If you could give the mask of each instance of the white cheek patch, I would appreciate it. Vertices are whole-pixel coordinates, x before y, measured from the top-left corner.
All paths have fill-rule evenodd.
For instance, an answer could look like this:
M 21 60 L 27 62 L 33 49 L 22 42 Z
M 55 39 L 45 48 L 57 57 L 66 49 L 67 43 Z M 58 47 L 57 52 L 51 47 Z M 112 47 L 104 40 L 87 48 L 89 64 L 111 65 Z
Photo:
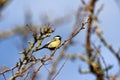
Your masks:
M 56 39 L 60 39 L 60 37 L 56 37 Z

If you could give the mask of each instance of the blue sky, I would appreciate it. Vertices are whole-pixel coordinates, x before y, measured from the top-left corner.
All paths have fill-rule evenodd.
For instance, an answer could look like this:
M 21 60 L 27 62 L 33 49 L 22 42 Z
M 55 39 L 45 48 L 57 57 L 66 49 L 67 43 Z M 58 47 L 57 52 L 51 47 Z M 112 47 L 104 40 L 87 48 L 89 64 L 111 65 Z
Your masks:
M 57 19 L 55 18 L 61 17 L 69 13 L 73 15 L 73 17 L 71 17 L 73 21 L 70 22 L 70 23 L 60 26 L 53 35 L 58 34 L 62 35 L 63 36 L 63 40 L 68 36 L 71 30 L 71 28 L 74 23 L 74 18 L 75 12 L 76 12 L 78 7 L 81 5 L 80 0 L 50 0 L 52 1 L 44 0 L 13 0 L 2 12 L 2 19 L 0 22 L 0 31 L 7 30 L 5 29 L 9 30 L 13 28 L 17 25 L 24 25 L 25 21 L 25 19 L 24 15 L 26 10 L 31 10 L 31 14 L 33 15 L 32 22 L 33 20 L 33 24 L 41 24 L 40 20 L 41 16 L 47 14 L 50 18 L 52 20 Z M 118 37 L 120 33 L 119 29 L 120 17 L 120 10 L 117 5 L 113 0 L 99 0 L 97 3 L 97 8 L 101 6 L 100 5 L 104 4 L 104 8 L 102 12 L 100 13 L 99 18 L 100 22 L 99 25 L 103 32 L 103 34 L 106 39 L 117 51 L 120 46 L 120 42 L 119 44 L 120 38 Z M 4 41 L 0 42 L 0 65 L 5 65 L 9 67 L 13 66 L 19 60 L 17 59 L 21 57 L 21 55 L 17 54 L 20 50 L 15 47 L 17 47 L 16 43 L 19 43 L 19 37 L 11 37 L 13 38 L 9 38 Z M 60 74 L 57 78 L 56 80 L 76 80 L 80 78 L 90 80 L 89 77 L 92 75 L 87 75 L 88 76 L 87 78 L 86 75 L 81 75 L 77 72 L 80 65 L 80 64 L 77 59 L 77 61 L 73 62 L 69 61 L 67 63 Z M 117 63 L 113 55 L 111 55 L 109 51 L 105 48 L 103 48 L 101 51 L 104 56 L 105 54 L 105 59 L 108 63 L 109 64 L 113 64 L 116 66 L 109 72 L 113 74 L 116 72 L 117 72 L 118 66 L 117 68 Z M 81 34 L 80 34 L 74 39 L 76 40 L 80 38 L 82 39 L 81 37 L 84 33 L 84 29 Z M 72 50 L 76 48 L 72 47 L 72 49 L 70 49 L 66 52 L 70 53 L 71 52 L 76 53 L 77 51 L 76 52 Z M 82 65 L 82 67 L 85 67 L 87 65 Z M 85 50 L 79 50 L 81 52 Z M 72 67 L 76 67 L 77 65 L 77 69 Z M 96 39 L 97 38 L 93 39 L 96 40 Z M 80 41 L 84 42 L 82 40 Z M 92 77 L 91 80 L 93 80 Z M 66 30 L 68 31 L 63 31 Z M 101 46 L 103 47 L 105 46 Z

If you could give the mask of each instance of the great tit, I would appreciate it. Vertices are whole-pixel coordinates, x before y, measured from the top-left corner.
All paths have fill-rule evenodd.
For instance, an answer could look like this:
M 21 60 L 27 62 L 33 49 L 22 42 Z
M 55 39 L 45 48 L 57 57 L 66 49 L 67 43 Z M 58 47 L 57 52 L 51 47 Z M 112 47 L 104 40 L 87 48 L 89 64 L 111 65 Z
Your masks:
M 61 36 L 57 35 L 58 36 L 52 37 L 54 38 L 42 47 L 40 49 L 46 48 L 50 50 L 54 50 L 58 47 L 60 46 L 61 42 Z

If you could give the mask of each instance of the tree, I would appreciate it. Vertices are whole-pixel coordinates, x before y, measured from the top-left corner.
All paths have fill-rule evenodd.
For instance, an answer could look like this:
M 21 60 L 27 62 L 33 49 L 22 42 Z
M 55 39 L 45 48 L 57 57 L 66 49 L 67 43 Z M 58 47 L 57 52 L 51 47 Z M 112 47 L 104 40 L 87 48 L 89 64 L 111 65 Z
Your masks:
M 5 67 L 7 66 L 3 66 L 2 70 L 0 71 L 0 75 L 2 75 L 4 79 L 4 80 L 8 79 L 7 78 L 5 74 L 6 73 L 8 72 L 13 74 L 8 78 L 11 80 L 39 80 L 43 78 L 39 75 L 39 74 L 42 67 L 46 67 L 45 68 L 47 71 L 48 76 L 46 76 L 46 79 L 49 80 L 55 80 L 55 79 L 61 72 L 65 65 L 67 65 L 67 61 L 72 60 L 72 61 L 76 60 L 80 60 L 77 62 L 82 62 L 80 61 L 86 62 L 83 64 L 87 64 L 88 68 L 87 70 L 82 69 L 80 65 L 80 67 L 74 67 L 79 69 L 79 73 L 84 75 L 89 73 L 94 75 L 96 79 L 97 80 L 107 80 L 105 79 L 111 80 L 115 80 L 119 79 L 120 74 L 119 72 L 114 75 L 109 74 L 109 71 L 115 66 L 113 65 L 108 65 L 106 61 L 105 62 L 105 57 L 108 57 L 104 55 L 102 55 L 101 48 L 105 48 L 100 45 L 103 44 L 110 52 L 110 54 L 114 55 L 116 60 L 118 61 L 118 66 L 120 66 L 120 59 L 119 52 L 120 50 L 116 51 L 109 43 L 104 36 L 103 37 L 102 31 L 99 26 L 99 20 L 98 16 L 103 9 L 105 7 L 102 5 L 97 9 L 95 9 L 98 2 L 100 1 L 96 0 L 89 0 L 88 2 L 83 0 L 81 0 L 82 6 L 79 7 L 75 16 L 75 22 L 73 26 L 72 32 L 70 33 L 69 37 L 62 41 L 61 45 L 54 50 L 49 53 L 50 54 L 39 52 L 44 49 L 39 49 L 47 43 L 44 43 L 45 39 L 47 39 L 52 36 L 52 34 L 57 30 L 52 27 L 52 24 L 59 24 L 57 25 L 63 24 L 64 20 L 65 21 L 67 22 L 70 18 L 70 16 L 68 16 L 64 18 L 60 18 L 53 21 L 50 21 L 48 16 L 46 14 L 44 18 L 43 16 L 43 21 L 42 21 L 44 25 L 40 27 L 38 26 L 34 26 L 31 22 L 31 15 L 29 11 L 27 11 L 25 15 L 26 20 L 26 23 L 24 27 L 15 27 L 13 30 L 9 31 L 4 31 L 0 33 L 0 39 L 5 39 L 10 36 L 18 34 L 22 35 L 23 45 L 23 50 L 19 53 L 23 56 L 15 63 L 17 64 L 13 66 L 10 68 Z M 75 46 L 73 45 L 77 43 L 75 41 L 74 43 L 74 38 L 78 36 L 78 34 L 81 34 L 81 32 L 85 32 L 85 35 L 82 35 L 85 37 L 85 41 L 84 41 L 82 46 L 83 46 L 85 50 L 82 54 L 78 51 L 79 54 L 72 53 L 68 54 L 67 51 L 71 46 Z M 100 40 L 99 43 L 93 41 L 92 35 L 96 35 L 98 40 Z M 37 52 L 39 54 L 43 54 L 42 56 L 38 57 L 34 54 Z M 84 20 L 82 19 L 86 17 L 87 17 L 86 20 Z M 62 64 L 59 62 L 63 61 L 63 63 Z M 23 43 L 27 43 L 28 41 L 28 45 Z M 47 63 L 50 61 L 52 61 L 51 63 Z M 79 38 L 78 41 L 80 41 Z M 33 40 L 30 39 L 32 38 Z M 77 52 L 77 47 L 76 50 Z M 60 67 L 59 69 L 57 68 Z M 42 74 L 45 75 L 47 74 Z M 0 3 L 1 5 L 1 1 Z

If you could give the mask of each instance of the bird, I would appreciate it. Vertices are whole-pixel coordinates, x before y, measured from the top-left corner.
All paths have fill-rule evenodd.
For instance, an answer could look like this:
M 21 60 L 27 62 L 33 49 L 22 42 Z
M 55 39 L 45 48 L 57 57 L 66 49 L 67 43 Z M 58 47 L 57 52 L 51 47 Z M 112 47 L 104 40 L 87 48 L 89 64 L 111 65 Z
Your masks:
M 60 46 L 61 42 L 61 36 L 57 35 L 54 37 L 53 38 L 53 39 L 45 44 L 45 45 L 40 48 L 39 49 L 39 50 L 45 48 L 49 49 L 50 50 L 54 50 L 58 47 Z

